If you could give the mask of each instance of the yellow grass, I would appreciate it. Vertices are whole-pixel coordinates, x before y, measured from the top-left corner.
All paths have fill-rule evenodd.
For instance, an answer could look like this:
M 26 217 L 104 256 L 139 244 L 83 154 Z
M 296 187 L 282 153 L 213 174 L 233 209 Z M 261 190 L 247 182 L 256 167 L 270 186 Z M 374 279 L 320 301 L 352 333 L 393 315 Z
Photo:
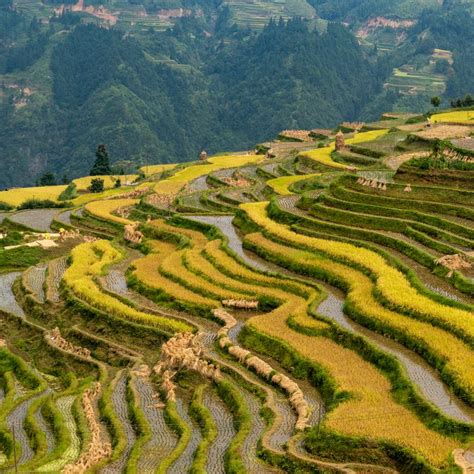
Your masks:
M 170 226 L 162 221 L 158 220 L 150 223 L 155 227 L 164 231 L 184 235 L 190 239 L 191 248 L 182 250 L 169 250 L 167 255 L 164 255 L 160 262 L 159 268 L 159 272 L 165 277 L 169 275 L 172 279 L 179 279 L 183 281 L 185 286 L 188 290 L 212 300 L 217 301 L 234 298 L 246 298 L 241 294 L 236 294 L 236 291 L 228 290 L 205 279 L 189 270 L 184 265 L 182 261 L 195 262 L 196 258 L 204 265 L 208 262 L 200 256 L 200 252 L 207 246 L 208 242 L 207 238 L 201 233 L 193 230 L 174 227 Z
M 191 239 L 191 247 L 183 250 L 178 250 L 171 244 L 153 241 L 153 254 L 134 262 L 136 268 L 135 273 L 138 279 L 151 288 L 160 289 L 177 300 L 200 303 L 211 308 L 219 306 L 219 301 L 226 299 L 235 299 L 254 300 L 262 296 L 270 297 L 285 304 L 289 302 L 295 307 L 293 318 L 300 324 L 317 329 L 325 328 L 326 324 L 309 317 L 307 313 L 307 307 L 320 296 L 316 290 L 292 283 L 286 285 L 289 290 L 293 290 L 298 287 L 296 291 L 300 293 L 307 293 L 307 300 L 280 288 L 285 286 L 286 282 L 276 278 L 255 273 L 239 264 L 233 259 L 227 256 L 228 273 L 233 272 L 246 275 L 250 274 L 252 278 L 246 283 L 225 274 L 204 257 L 203 251 L 215 251 L 221 244 L 220 240 L 209 242 L 204 235 L 193 230 L 172 227 L 161 221 L 155 221 L 151 224 L 160 229 L 184 235 Z M 177 278 L 184 281 L 184 286 L 171 281 Z M 251 281 L 259 281 L 263 284 L 254 285 Z
M 239 279 L 243 280 L 250 283 L 254 282 L 261 285 L 273 287 L 277 287 L 281 284 L 289 293 L 304 294 L 314 290 L 300 283 L 266 275 L 262 273 L 256 272 L 239 263 L 221 248 L 221 240 L 215 240 L 208 243 L 204 251 L 204 253 L 209 259 L 213 261 L 215 265 L 223 269 L 223 273 L 232 275 Z
M 312 150 L 302 153 L 301 155 L 309 158 L 317 162 L 330 167 L 341 169 L 347 169 L 351 168 L 350 166 L 332 161 L 331 154 L 335 149 L 335 145 L 334 143 L 326 147 Z M 347 145 L 365 142 L 372 141 L 384 135 L 388 132 L 387 128 L 382 130 L 377 130 L 358 133 L 352 138 L 345 141 Z
M 9 204 L 10 206 L 17 207 L 27 200 L 32 199 L 56 201 L 61 193 L 66 189 L 67 185 L 60 185 L 56 186 L 31 187 L 21 188 L 16 188 L 5 191 L 0 191 L 0 201 Z
M 175 252 L 163 259 L 160 269 L 160 273 L 178 278 L 184 282 L 184 286 L 194 292 L 217 301 L 234 298 L 241 298 L 242 295 L 236 295 L 231 291 L 227 290 L 207 281 L 193 273 L 183 266 L 182 258 L 191 252 L 184 250 L 185 251 Z
M 117 179 L 120 179 L 122 185 L 131 185 L 139 175 L 133 174 L 129 175 L 117 175 L 111 176 L 107 175 L 101 176 L 88 176 L 75 179 L 73 182 L 76 186 L 78 191 L 87 191 L 91 183 L 92 179 L 102 179 L 104 182 L 104 189 L 109 189 L 113 188 Z
M 436 123 L 442 122 L 463 123 L 474 124 L 474 110 L 460 110 L 458 111 L 448 112 L 436 114 L 432 115 L 430 119 L 431 122 Z
M 176 194 L 184 188 L 186 184 L 202 176 L 218 170 L 243 166 L 248 164 L 257 163 L 264 159 L 263 155 L 228 155 L 224 156 L 218 156 L 209 158 L 205 164 L 189 166 L 178 172 L 176 174 L 165 180 L 158 182 L 155 187 L 155 192 L 161 194 Z
M 114 188 L 105 191 L 101 193 L 87 193 L 79 195 L 80 196 L 70 201 L 75 207 L 79 207 L 84 205 L 92 201 L 96 201 L 104 199 L 118 195 L 128 191 L 123 191 L 125 190 L 120 188 L 116 189 Z M 150 184 L 148 183 L 144 183 L 138 187 L 142 187 L 145 184 Z
M 469 311 L 443 305 L 421 294 L 411 286 L 405 275 L 394 267 L 390 266 L 382 256 L 373 251 L 346 243 L 316 238 L 294 233 L 289 227 L 271 220 L 266 213 L 267 202 L 247 203 L 240 206 L 249 216 L 255 222 L 263 229 L 280 238 L 316 251 L 322 252 L 341 261 L 349 262 L 367 269 L 376 277 L 376 286 L 378 291 L 389 301 L 409 310 L 422 315 L 428 319 L 437 320 L 455 329 L 463 331 L 466 335 L 474 337 L 474 319 Z
M 267 185 L 271 187 L 275 192 L 281 195 L 288 195 L 292 194 L 289 188 L 293 184 L 299 181 L 310 179 L 321 175 L 317 173 L 315 174 L 300 175 L 290 176 L 285 176 L 273 179 L 267 181 Z
M 193 330 L 189 325 L 163 317 L 147 314 L 137 310 L 116 299 L 112 296 L 101 291 L 93 279 L 103 274 L 107 266 L 119 262 L 123 257 L 120 251 L 109 242 L 104 240 L 81 244 L 71 251 L 72 263 L 65 273 L 63 278 L 66 285 L 72 290 L 74 294 L 93 306 L 107 313 L 141 324 L 156 326 L 168 331 L 177 332 Z
M 145 176 L 146 177 L 166 171 L 170 170 L 176 167 L 178 165 L 176 164 L 157 164 L 155 165 L 149 165 L 143 166 L 139 169 Z
M 264 155 L 255 155 L 250 154 L 246 155 L 221 155 L 215 156 L 208 158 L 208 162 L 215 165 L 219 167 L 218 169 L 223 169 L 237 167 L 245 166 L 245 165 L 258 163 L 264 160 Z
M 204 248 L 208 241 L 204 234 L 193 230 L 192 229 L 180 228 L 170 225 L 160 219 L 158 219 L 151 222 L 150 224 L 157 229 L 168 233 L 175 234 L 179 234 L 184 236 L 188 238 L 191 246 L 197 246 L 202 249 Z
M 326 426 L 338 432 L 349 435 L 388 440 L 411 449 L 426 458 L 435 465 L 442 465 L 446 462 L 451 451 L 456 447 L 457 443 L 426 428 L 411 411 L 395 402 L 392 397 L 390 382 L 372 365 L 360 357 L 357 353 L 342 347 L 330 340 L 321 336 L 308 336 L 292 330 L 287 324 L 288 317 L 303 314 L 302 307 L 308 304 L 297 298 L 288 298 L 285 303 L 270 313 L 253 317 L 248 323 L 259 331 L 288 343 L 302 356 L 327 369 L 335 381 L 339 389 L 347 391 L 354 395 L 351 399 L 341 404 L 327 415 Z M 282 247 L 282 252 L 287 255 L 286 247 Z M 303 315 L 303 323 L 309 318 Z M 301 323 L 301 319 L 297 317 L 296 320 Z
M 125 225 L 133 222 L 128 219 L 114 215 L 113 213 L 117 211 L 118 209 L 135 205 L 140 201 L 136 199 L 110 199 L 108 200 L 94 201 L 89 203 L 85 205 L 85 210 L 95 217 L 101 219 L 119 223 Z
M 428 323 L 412 319 L 383 307 L 373 296 L 374 283 L 366 275 L 350 267 L 310 253 L 273 242 L 267 239 L 260 234 L 247 235 L 246 239 L 269 252 L 291 260 L 302 265 L 310 265 L 328 272 L 347 284 L 349 288 L 347 299 L 362 313 L 374 321 L 378 321 L 408 335 L 414 339 L 422 342 L 441 358 L 446 361 L 446 368 L 453 374 L 460 385 L 468 392 L 474 392 L 474 352 L 460 340 L 443 330 L 432 326 Z
M 326 323 L 316 320 L 308 315 L 308 307 L 319 298 L 319 292 L 313 288 L 301 286 L 300 290 L 307 294 L 305 298 L 290 292 L 294 288 L 290 285 L 285 289 L 285 281 L 277 278 L 271 278 L 271 282 L 257 284 L 251 283 L 258 280 L 259 275 L 244 267 L 230 257 L 225 260 L 227 267 L 219 260 L 215 266 L 196 251 L 190 251 L 186 256 L 187 263 L 193 272 L 204 274 L 207 279 L 214 284 L 227 288 L 232 292 L 230 298 L 249 299 L 258 299 L 265 296 L 281 303 L 279 311 L 287 311 L 289 305 L 293 308 L 293 313 L 285 313 L 293 318 L 295 322 L 306 327 L 316 329 L 323 329 L 327 327 Z M 230 276 L 234 271 L 237 275 L 241 270 L 250 274 L 250 278 L 244 282 Z M 216 245 L 216 241 L 209 243 L 205 249 L 213 251 Z M 219 269 L 225 268 L 224 274 Z
M 160 274 L 159 269 L 164 259 L 169 255 L 176 251 L 175 246 L 165 242 L 153 241 L 152 249 L 152 253 L 140 259 L 133 261 L 134 270 L 133 273 L 139 281 L 151 289 L 160 290 L 172 298 L 185 302 L 199 304 L 213 308 L 219 307 L 219 302 L 202 296 L 176 283 Z
M 333 161 L 331 157 L 331 153 L 335 150 L 335 144 L 329 145 L 331 146 L 316 149 L 302 153 L 302 155 L 311 159 L 319 163 L 333 168 L 342 169 L 348 169 L 350 166 L 339 163 Z
M 355 144 L 367 142 L 375 140 L 388 133 L 388 129 L 382 129 L 380 130 L 374 130 L 365 132 L 357 133 L 354 137 L 347 140 L 346 139 L 346 144 Z
M 428 430 L 415 415 L 406 408 L 398 404 L 392 399 L 390 382 L 379 371 L 355 352 L 338 345 L 334 342 L 323 337 L 312 337 L 297 332 L 287 327 L 286 318 L 295 310 L 289 305 L 284 305 L 277 310 L 262 316 L 253 317 L 249 323 L 258 330 L 290 344 L 301 356 L 322 366 L 328 370 L 341 390 L 346 390 L 354 394 L 352 399 L 340 405 L 328 414 L 325 423 L 328 428 L 349 435 L 388 440 L 409 448 L 422 455 L 435 465 L 441 465 L 445 462 L 457 443 L 443 436 Z

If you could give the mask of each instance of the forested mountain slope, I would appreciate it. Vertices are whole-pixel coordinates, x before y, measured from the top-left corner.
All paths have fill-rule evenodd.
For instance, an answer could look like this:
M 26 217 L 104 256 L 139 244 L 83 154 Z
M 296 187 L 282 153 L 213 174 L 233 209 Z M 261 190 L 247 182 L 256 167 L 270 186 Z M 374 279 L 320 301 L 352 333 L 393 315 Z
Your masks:
M 272 0 L 250 2 L 188 0 L 129 2 L 76 2 L 0 0 L 0 187 L 34 183 L 46 170 L 71 178 L 88 173 L 97 143 L 107 143 L 114 164 L 130 173 L 140 164 L 194 159 L 203 147 L 213 153 L 225 149 L 242 149 L 277 134 L 282 129 L 317 128 L 345 121 L 377 119 L 382 111 L 427 111 L 431 97 L 439 94 L 445 104 L 474 90 L 472 0 L 443 2 L 398 0 L 394 2 L 319 0 L 290 2 L 283 7 Z
M 299 20 L 269 24 L 260 35 L 251 35 L 237 29 L 206 37 L 204 21 L 188 19 L 168 34 L 150 33 L 139 39 L 125 36 L 119 30 L 99 28 L 93 25 L 80 25 L 66 29 L 54 23 L 46 33 L 45 46 L 35 45 L 36 56 L 30 65 L 18 60 L 14 68 L 8 58 L 3 68 L 4 93 L 11 97 L 3 102 L 0 161 L 11 164 L 12 174 L 1 174 L 0 185 L 5 186 L 32 180 L 45 169 L 62 170 L 70 176 L 87 173 L 93 159 L 93 151 L 98 142 L 108 143 L 114 161 L 127 160 L 140 163 L 191 159 L 203 148 L 210 150 L 245 147 L 268 137 L 289 125 L 310 127 L 355 118 L 362 108 L 368 94 L 375 91 L 378 82 L 373 77 L 373 66 L 366 60 L 353 36 L 341 25 L 330 25 L 322 35 Z M 32 48 L 28 39 L 24 46 L 10 47 L 9 57 L 22 48 Z M 25 34 L 34 35 L 31 25 Z

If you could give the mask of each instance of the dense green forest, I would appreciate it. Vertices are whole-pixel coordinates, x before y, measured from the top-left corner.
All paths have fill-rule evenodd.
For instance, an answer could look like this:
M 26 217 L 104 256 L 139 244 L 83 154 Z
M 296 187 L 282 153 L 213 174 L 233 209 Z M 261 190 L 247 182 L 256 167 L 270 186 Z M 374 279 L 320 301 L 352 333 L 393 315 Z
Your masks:
M 360 44 L 352 29 L 336 21 L 321 23 L 309 19 L 271 20 L 263 29 L 257 30 L 236 25 L 229 8 L 217 2 L 179 2 L 175 4 L 198 9 L 199 14 L 179 18 L 166 30 L 148 29 L 130 32 L 120 27 L 106 28 L 85 13 L 56 13 L 46 22 L 26 14 L 9 0 L 0 0 L 0 161 L 2 168 L 0 187 L 32 183 L 47 170 L 72 178 L 86 173 L 94 161 L 94 151 L 98 143 L 107 143 L 112 162 L 131 172 L 137 164 L 182 161 L 196 158 L 202 148 L 212 153 L 226 149 L 245 149 L 276 134 L 284 128 L 314 128 L 347 120 L 374 119 L 383 111 L 396 107 L 425 109 L 430 105 L 426 96 L 406 97 L 384 86 L 394 68 L 428 54 L 435 48 L 450 49 L 455 62 L 449 67 L 445 100 L 473 91 L 473 22 L 466 4 L 456 4 L 421 12 L 418 23 L 409 30 L 404 44 L 388 53 L 380 54 L 373 48 Z M 345 2 L 312 0 L 312 4 L 320 16 L 330 20 L 346 20 L 352 17 L 361 23 L 374 7 L 374 2 Z M 377 2 L 377 9 L 391 13 L 395 3 L 419 10 L 406 0 L 398 2 Z

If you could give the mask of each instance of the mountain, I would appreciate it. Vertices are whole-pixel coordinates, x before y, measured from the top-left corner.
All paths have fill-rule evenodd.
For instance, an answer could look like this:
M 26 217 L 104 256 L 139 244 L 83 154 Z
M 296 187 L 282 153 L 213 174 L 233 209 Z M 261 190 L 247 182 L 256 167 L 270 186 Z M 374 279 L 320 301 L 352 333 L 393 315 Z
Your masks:
M 0 0 L 0 164 L 0 187 L 34 183 L 47 170 L 69 179 L 87 173 L 94 159 L 94 151 L 98 143 L 107 143 L 115 166 L 131 172 L 138 164 L 182 161 L 195 158 L 203 147 L 209 151 L 249 148 L 284 129 L 313 128 L 349 120 L 373 119 L 384 110 L 426 110 L 431 96 L 457 97 L 474 90 L 471 47 L 474 28 L 470 11 L 472 3 L 399 0 L 394 2 L 318 0 L 277 3 L 273 1 L 249 2 L 187 0 L 101 3 L 96 1 L 72 3 Z

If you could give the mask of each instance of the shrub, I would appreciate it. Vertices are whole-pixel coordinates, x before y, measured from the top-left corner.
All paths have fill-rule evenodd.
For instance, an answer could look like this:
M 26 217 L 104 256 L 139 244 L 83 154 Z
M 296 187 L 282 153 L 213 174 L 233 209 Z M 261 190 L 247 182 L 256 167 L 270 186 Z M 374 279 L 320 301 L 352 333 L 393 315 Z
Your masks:
M 88 189 L 91 193 L 100 193 L 104 191 L 104 180 L 100 178 L 93 178 L 90 185 Z
M 70 183 L 66 189 L 59 195 L 58 200 L 61 201 L 65 201 L 73 199 L 77 197 L 77 187 L 75 183 Z
M 0 201 L 0 211 L 8 211 L 13 209 L 13 207 L 7 203 Z
M 69 203 L 64 202 L 60 203 L 47 199 L 46 200 L 32 199 L 28 199 L 21 204 L 18 208 L 19 210 L 30 209 L 53 208 L 61 208 L 68 207 Z

